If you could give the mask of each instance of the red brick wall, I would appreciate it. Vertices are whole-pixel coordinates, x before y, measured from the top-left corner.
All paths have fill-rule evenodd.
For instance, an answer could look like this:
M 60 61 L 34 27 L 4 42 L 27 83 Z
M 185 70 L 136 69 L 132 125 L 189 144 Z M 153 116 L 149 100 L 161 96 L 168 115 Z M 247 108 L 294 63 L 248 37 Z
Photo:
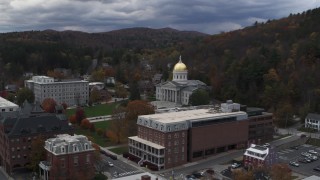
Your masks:
M 217 152 L 217 148 L 226 146 L 227 151 L 227 146 L 235 144 L 239 147 L 245 145 L 248 139 L 248 120 L 243 120 L 239 121 L 223 123 L 191 128 L 189 136 L 191 134 L 190 141 L 190 150 L 189 157 L 191 161 L 201 159 L 205 157 L 205 155 L 197 158 L 193 158 L 193 152 L 200 151 L 205 151 L 206 149 L 210 149 L 214 148 Z

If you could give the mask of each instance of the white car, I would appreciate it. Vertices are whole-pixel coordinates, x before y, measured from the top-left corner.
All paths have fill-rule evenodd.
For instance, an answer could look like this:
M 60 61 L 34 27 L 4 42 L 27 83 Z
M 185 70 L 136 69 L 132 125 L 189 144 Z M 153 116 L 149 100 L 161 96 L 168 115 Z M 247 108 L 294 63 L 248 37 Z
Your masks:
M 111 162 L 108 162 L 109 166 L 112 167 L 115 165 Z
M 299 164 L 296 162 L 295 161 L 291 161 L 289 164 L 296 167 L 299 167 Z
M 318 155 L 317 154 L 319 153 L 313 150 L 309 150 L 308 152 L 312 154 Z
M 238 168 L 242 165 L 239 163 L 234 163 L 230 166 L 234 169 Z
M 268 143 L 266 143 L 262 146 L 269 147 L 270 147 L 270 144 Z

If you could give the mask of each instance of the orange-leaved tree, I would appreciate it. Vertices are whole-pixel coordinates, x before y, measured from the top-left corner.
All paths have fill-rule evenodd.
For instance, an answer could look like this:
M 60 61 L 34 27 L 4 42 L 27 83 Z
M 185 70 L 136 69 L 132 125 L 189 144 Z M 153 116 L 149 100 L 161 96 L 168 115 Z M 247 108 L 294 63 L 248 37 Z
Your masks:
M 52 98 L 47 98 L 43 100 L 41 105 L 44 111 L 50 113 L 54 113 L 55 111 L 55 106 L 57 105 L 56 101 Z
M 137 128 L 136 124 L 138 116 L 141 115 L 155 114 L 154 107 L 154 106 L 149 103 L 149 102 L 141 100 L 135 100 L 130 102 L 129 102 L 126 108 L 126 112 L 125 116 L 126 122 L 126 135 L 129 136 L 136 135 L 137 133 Z
M 85 129 L 89 129 L 91 125 L 90 121 L 87 119 L 83 119 L 81 122 L 80 126 Z

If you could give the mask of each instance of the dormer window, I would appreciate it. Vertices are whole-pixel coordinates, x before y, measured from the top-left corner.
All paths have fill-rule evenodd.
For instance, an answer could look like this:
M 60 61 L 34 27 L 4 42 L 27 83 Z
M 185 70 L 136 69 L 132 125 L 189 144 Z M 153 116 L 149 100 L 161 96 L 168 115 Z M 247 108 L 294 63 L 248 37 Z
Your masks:
M 89 146 L 86 142 L 85 144 L 85 150 L 88 150 L 89 148 Z
M 76 152 L 78 151 L 78 148 L 75 143 L 73 146 L 73 151 Z
M 61 153 L 65 153 L 65 147 L 63 145 L 61 148 Z

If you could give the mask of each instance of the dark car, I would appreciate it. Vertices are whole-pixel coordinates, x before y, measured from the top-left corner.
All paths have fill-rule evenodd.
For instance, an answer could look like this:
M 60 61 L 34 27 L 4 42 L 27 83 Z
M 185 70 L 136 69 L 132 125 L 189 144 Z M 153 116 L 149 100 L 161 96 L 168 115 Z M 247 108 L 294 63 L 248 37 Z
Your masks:
M 312 169 L 315 171 L 316 171 L 320 172 L 320 166 L 318 166 Z
M 299 162 L 304 163 L 310 163 L 312 161 L 310 159 L 306 158 L 302 158 L 298 160 Z
M 111 155 L 110 153 L 109 157 L 114 160 L 117 160 L 117 156 L 115 155 Z
M 299 148 L 299 146 L 292 146 L 294 147 L 290 147 L 290 149 L 298 150 Z

